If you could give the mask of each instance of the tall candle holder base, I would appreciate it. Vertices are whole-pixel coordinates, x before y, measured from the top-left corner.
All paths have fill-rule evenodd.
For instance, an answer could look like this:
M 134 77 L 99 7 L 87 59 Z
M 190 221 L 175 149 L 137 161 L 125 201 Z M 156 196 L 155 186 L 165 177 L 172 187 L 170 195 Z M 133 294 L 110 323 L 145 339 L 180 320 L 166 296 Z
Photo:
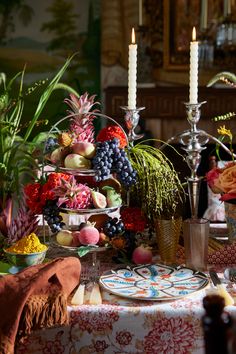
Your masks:
M 145 109 L 145 107 L 142 107 L 131 109 L 126 106 L 121 106 L 121 110 L 122 108 L 125 112 L 125 120 L 126 126 L 128 130 L 128 139 L 131 144 L 133 144 L 134 141 L 140 139 L 145 135 L 143 134 L 137 134 L 136 135 L 135 130 L 138 125 L 139 121 L 139 113 L 140 111 Z
M 220 141 L 220 140 L 204 131 L 197 128 L 197 125 L 200 119 L 200 108 L 206 101 L 194 104 L 190 103 L 185 103 L 187 116 L 187 119 L 190 125 L 190 129 L 182 132 L 172 137 L 163 145 L 161 149 L 165 146 L 170 144 L 176 141 L 182 145 L 182 149 L 187 153 L 186 157 L 186 161 L 190 169 L 191 173 L 190 177 L 187 177 L 189 199 L 190 203 L 191 212 L 191 216 L 193 219 L 197 219 L 198 215 L 199 193 L 200 189 L 200 185 L 202 178 L 197 175 L 197 171 L 199 166 L 201 162 L 201 154 L 202 150 L 206 149 L 206 145 L 210 139 L 222 147 L 226 152 L 235 157 L 236 155 Z

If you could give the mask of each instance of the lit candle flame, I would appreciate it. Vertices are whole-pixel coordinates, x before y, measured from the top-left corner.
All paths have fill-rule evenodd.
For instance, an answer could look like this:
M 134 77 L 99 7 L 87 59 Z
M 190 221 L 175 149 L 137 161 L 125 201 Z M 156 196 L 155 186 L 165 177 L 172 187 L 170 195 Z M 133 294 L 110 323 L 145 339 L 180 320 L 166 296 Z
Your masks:
M 131 40 L 132 44 L 135 44 L 135 32 L 133 27 L 132 29 L 132 33 Z
M 196 29 L 197 28 L 193 27 L 192 34 L 192 41 L 196 41 Z

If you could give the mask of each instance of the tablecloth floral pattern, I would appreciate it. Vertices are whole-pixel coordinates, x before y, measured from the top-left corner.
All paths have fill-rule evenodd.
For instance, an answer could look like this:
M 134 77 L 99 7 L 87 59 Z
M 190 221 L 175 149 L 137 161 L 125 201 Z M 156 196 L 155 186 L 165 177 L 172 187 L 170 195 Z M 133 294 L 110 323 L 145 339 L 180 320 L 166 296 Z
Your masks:
M 107 354 L 188 354 L 204 354 L 203 335 L 201 325 L 201 318 L 204 312 L 202 305 L 202 299 L 205 295 L 205 290 L 201 290 L 195 294 L 178 300 L 166 302 L 138 301 L 120 298 L 103 291 L 103 305 L 98 305 L 67 306 L 70 313 L 70 323 L 68 326 L 36 331 L 26 338 L 22 344 L 18 345 L 16 354 L 88 354 L 92 353 Z M 236 306 L 231 306 L 226 309 L 236 317 Z

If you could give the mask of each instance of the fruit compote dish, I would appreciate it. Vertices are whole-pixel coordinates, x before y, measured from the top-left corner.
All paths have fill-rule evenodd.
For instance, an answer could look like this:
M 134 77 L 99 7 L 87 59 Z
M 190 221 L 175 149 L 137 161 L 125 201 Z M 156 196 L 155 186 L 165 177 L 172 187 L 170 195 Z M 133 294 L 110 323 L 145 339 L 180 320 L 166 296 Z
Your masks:
M 46 160 L 63 172 L 75 175 L 93 175 L 95 183 L 107 179 L 111 174 L 115 173 L 117 178 L 126 188 L 131 186 L 136 183 L 136 172 L 133 168 L 130 162 L 125 148 L 127 147 L 127 137 L 122 128 L 118 125 L 110 125 L 100 130 L 96 136 L 93 122 L 96 117 L 97 110 L 89 111 L 97 102 L 94 102 L 94 96 L 88 97 L 87 93 L 78 98 L 72 94 L 69 99 L 64 100 L 71 108 L 68 112 L 69 128 L 61 132 L 57 129 L 52 130 L 46 142 L 44 151 Z
M 26 186 L 25 190 L 26 202 L 30 210 L 34 213 L 43 215 L 53 235 L 54 243 L 71 250 L 78 250 L 78 255 L 83 255 L 85 251 L 96 250 L 111 247 L 115 248 L 121 252 L 127 248 L 131 252 L 134 247 L 135 241 L 130 231 L 126 232 L 124 223 L 120 215 L 120 209 L 122 205 L 122 196 L 126 196 L 127 191 L 137 183 L 137 172 L 133 167 L 129 158 L 129 149 L 127 136 L 121 126 L 112 119 L 112 124 L 105 127 L 96 134 L 94 127 L 94 119 L 99 117 L 97 110 L 90 110 L 98 102 L 94 102 L 94 96 L 89 97 L 87 93 L 79 98 L 72 94 L 65 102 L 70 108 L 68 115 L 56 124 L 50 131 L 44 145 L 44 166 L 48 164 L 53 165 L 54 171 L 48 175 L 44 169 L 40 180 Z M 70 222 L 65 223 L 65 213 L 79 221 L 76 225 L 70 225 Z M 63 130 L 57 127 L 63 122 Z M 64 127 L 68 122 L 68 129 Z

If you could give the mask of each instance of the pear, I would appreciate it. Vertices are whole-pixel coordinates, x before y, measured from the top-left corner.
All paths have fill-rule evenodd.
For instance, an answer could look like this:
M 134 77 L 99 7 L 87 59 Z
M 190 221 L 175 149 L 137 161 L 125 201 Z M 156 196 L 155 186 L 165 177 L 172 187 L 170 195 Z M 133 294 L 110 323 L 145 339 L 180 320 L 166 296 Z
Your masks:
M 106 191 L 107 206 L 110 207 L 117 207 L 121 206 L 122 202 L 121 194 L 116 191 L 113 187 L 108 186 L 104 186 L 103 188 L 102 186 L 102 190 Z
M 66 168 L 83 169 L 87 169 L 91 168 L 91 164 L 90 160 L 89 160 L 82 156 L 78 154 L 70 154 L 68 155 L 67 155 L 64 161 L 64 165 Z

